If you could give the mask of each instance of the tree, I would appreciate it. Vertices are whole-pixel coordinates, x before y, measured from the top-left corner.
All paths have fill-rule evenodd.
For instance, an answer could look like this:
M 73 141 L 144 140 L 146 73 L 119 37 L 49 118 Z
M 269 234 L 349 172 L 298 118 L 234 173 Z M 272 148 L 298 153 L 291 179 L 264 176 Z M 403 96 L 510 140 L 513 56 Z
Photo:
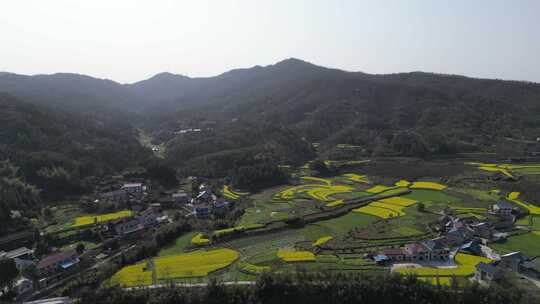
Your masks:
M 311 170 L 317 171 L 319 175 L 324 176 L 326 176 L 331 175 L 332 171 L 326 164 L 323 160 L 318 159 L 311 162 L 310 167 Z
M 16 277 L 19 275 L 19 272 L 14 261 L 11 259 L 1 259 L 0 262 L 0 287 L 6 286 L 10 290 Z
M 78 243 L 80 244 L 77 244 L 76 248 L 76 252 L 80 255 L 85 251 L 85 245 L 82 243 Z

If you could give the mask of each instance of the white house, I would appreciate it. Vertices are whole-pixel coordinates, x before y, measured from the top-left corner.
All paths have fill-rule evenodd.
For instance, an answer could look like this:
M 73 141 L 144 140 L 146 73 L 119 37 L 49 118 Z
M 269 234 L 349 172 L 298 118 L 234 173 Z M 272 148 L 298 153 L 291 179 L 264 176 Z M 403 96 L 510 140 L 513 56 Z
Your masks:
M 122 187 L 122 189 L 129 193 L 141 193 L 146 190 L 146 187 L 142 184 L 144 183 L 125 183 Z

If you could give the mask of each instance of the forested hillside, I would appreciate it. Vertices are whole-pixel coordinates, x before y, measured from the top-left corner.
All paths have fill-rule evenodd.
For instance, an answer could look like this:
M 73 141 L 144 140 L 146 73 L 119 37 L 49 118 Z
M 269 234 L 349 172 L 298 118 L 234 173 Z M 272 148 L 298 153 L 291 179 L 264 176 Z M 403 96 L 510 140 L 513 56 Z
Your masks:
M 536 140 L 540 135 L 540 84 L 480 79 L 418 72 L 384 75 L 376 75 L 325 68 L 297 59 L 288 59 L 272 65 L 233 70 L 214 77 L 200 78 L 164 73 L 136 83 L 123 85 L 112 81 L 71 74 L 24 76 L 6 73 L 0 74 L 0 89 L 34 103 L 75 113 L 81 117 L 70 122 L 78 124 L 74 129 L 53 121 L 47 127 L 56 132 L 65 128 L 77 130 L 84 126 L 84 133 L 76 136 L 75 146 L 51 142 L 64 148 L 45 149 L 67 155 L 81 155 L 99 164 L 94 170 L 102 172 L 114 164 L 126 164 L 123 152 L 131 151 L 134 144 L 129 126 L 141 127 L 159 144 L 165 147 L 166 163 L 179 169 L 182 174 L 199 174 L 211 177 L 235 175 L 239 167 L 268 166 L 302 162 L 315 156 L 309 143 L 320 143 L 319 152 L 332 159 L 366 156 L 392 155 L 426 157 L 464 152 L 503 152 L 504 156 L 520 156 L 540 150 Z M 29 139 L 33 144 L 49 141 L 28 125 L 16 145 Z M 106 158 L 119 160 L 100 163 L 95 157 L 101 149 L 111 149 Z M 82 164 L 66 166 L 79 168 L 75 172 L 91 170 Z M 26 124 L 42 118 L 28 117 Z M 202 132 L 179 133 L 194 128 Z M 104 121 L 115 121 L 113 125 L 100 125 Z M 38 170 L 43 166 L 37 165 L 31 168 Z M 41 179 L 32 175 L 31 180 Z
M 141 146 L 137 141 L 133 128 L 129 125 L 109 120 L 100 120 L 95 117 L 70 114 L 61 111 L 57 111 L 30 104 L 6 94 L 0 94 L 0 160 L 8 159 L 12 165 L 19 167 L 19 174 L 27 182 L 42 190 L 42 194 L 47 198 L 55 197 L 60 194 L 65 195 L 80 193 L 88 190 L 92 186 L 90 178 L 96 176 L 102 176 L 130 166 L 146 163 L 151 156 L 151 152 Z

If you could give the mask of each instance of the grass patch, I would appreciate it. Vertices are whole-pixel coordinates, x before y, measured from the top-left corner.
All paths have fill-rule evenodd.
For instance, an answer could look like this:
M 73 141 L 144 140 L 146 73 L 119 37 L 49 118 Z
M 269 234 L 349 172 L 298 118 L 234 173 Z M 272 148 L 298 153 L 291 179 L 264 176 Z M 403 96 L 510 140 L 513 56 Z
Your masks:
M 159 251 L 158 256 L 163 256 L 179 254 L 183 252 L 185 248 L 191 244 L 191 241 L 194 236 L 197 235 L 197 232 L 191 232 L 178 237 L 175 241 L 175 243 L 169 246 L 163 248 Z
M 524 254 L 530 257 L 540 256 L 540 235 L 533 233 L 527 233 L 519 235 L 512 236 L 505 240 L 506 241 L 491 244 L 490 247 L 502 253 L 507 253 L 516 251 L 520 251 Z
M 433 190 L 414 189 L 411 193 L 401 196 L 404 198 L 415 200 L 421 202 L 434 202 L 450 204 L 458 203 L 462 201 L 461 198 L 456 197 L 445 193 L 445 192 Z
M 316 240 L 322 237 L 330 235 L 337 237 L 342 237 L 347 235 L 353 228 L 364 227 L 378 220 L 377 217 L 365 214 L 352 212 L 340 217 L 319 222 L 315 224 L 310 224 L 303 228 L 299 229 L 300 234 L 301 233 L 311 240 Z

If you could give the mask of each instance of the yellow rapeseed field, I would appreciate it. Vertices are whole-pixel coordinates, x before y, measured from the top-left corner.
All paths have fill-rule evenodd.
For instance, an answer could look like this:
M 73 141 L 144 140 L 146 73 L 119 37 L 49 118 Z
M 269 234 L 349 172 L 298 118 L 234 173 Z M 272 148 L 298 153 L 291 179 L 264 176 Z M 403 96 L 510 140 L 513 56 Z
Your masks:
M 440 276 L 470 276 L 474 274 L 476 265 L 481 262 L 488 263 L 493 262 L 490 259 L 483 257 L 468 254 L 458 253 L 455 257 L 455 261 L 458 266 L 455 268 L 435 268 L 431 267 L 409 268 L 397 268 L 395 271 L 402 274 L 413 274 L 419 276 L 431 277 Z
M 141 263 L 124 267 L 110 278 L 113 285 L 119 284 L 126 287 L 139 286 L 143 286 L 152 285 L 152 271 L 145 271 L 147 267 L 146 261 Z
M 512 192 L 508 194 L 507 199 L 515 203 L 528 210 L 531 215 L 540 215 L 540 207 L 530 204 L 518 199 L 520 192 Z
M 341 185 L 337 185 L 335 186 L 327 186 L 314 188 L 307 191 L 307 194 L 316 199 L 322 201 L 327 201 L 331 200 L 330 196 L 341 193 L 346 193 L 351 192 L 354 188 L 349 186 Z
M 382 185 L 377 185 L 373 187 L 366 190 L 366 192 L 373 193 L 375 194 L 383 192 L 388 190 L 398 188 L 396 187 L 389 187 Z
M 312 252 L 306 251 L 291 251 L 279 249 L 277 255 L 279 258 L 286 262 L 304 262 L 315 261 L 315 256 Z
M 413 182 L 413 184 L 409 187 L 412 189 L 420 189 L 439 190 L 444 190 L 448 186 L 433 182 Z
M 485 171 L 494 172 L 498 172 L 503 174 L 508 177 L 513 178 L 513 176 L 510 170 L 516 168 L 512 165 L 503 165 L 505 164 L 500 165 L 488 163 L 467 162 L 466 164 L 475 166 L 479 169 Z
M 370 182 L 366 175 L 360 175 L 352 173 L 348 173 L 346 174 L 342 175 L 346 177 L 350 180 L 353 181 L 360 183 L 370 183 Z
M 129 210 L 124 210 L 122 211 L 118 211 L 118 212 L 99 215 L 87 216 L 83 216 L 75 218 L 74 222 L 73 227 L 78 227 L 82 226 L 91 225 L 95 223 L 98 223 L 110 221 L 122 218 L 133 216 L 133 212 Z
M 227 198 L 232 200 L 236 200 L 240 198 L 240 195 L 232 191 L 229 187 L 230 186 L 224 185 L 222 191 L 223 195 Z
M 199 246 L 202 245 L 206 245 L 210 244 L 210 240 L 203 235 L 204 234 L 199 233 L 192 238 L 191 243 L 191 244 Z
M 241 263 L 240 266 L 240 270 L 247 273 L 252 274 L 260 274 L 266 271 L 268 271 L 272 268 L 269 266 L 262 266 L 246 263 Z
M 320 238 L 312 244 L 315 247 L 317 247 L 321 246 L 325 244 L 333 238 L 332 236 L 325 236 Z
M 336 200 L 326 204 L 327 207 L 333 207 L 345 204 L 343 200 Z
M 230 249 L 216 249 L 207 251 L 195 251 L 190 253 L 160 257 L 154 259 L 151 267 L 146 261 L 135 265 L 124 267 L 111 278 L 111 283 L 128 287 L 132 286 L 151 285 L 153 273 L 157 280 L 163 280 L 180 278 L 197 277 L 205 276 L 212 272 L 226 267 L 233 263 L 239 256 L 238 252 Z
M 173 256 L 165 256 L 154 259 L 154 262 L 158 279 L 164 279 L 206 276 L 209 273 L 222 268 L 226 267 L 235 261 L 240 256 L 235 250 L 225 249 L 220 249 L 205 251 L 199 251 Z
M 371 206 L 372 205 L 370 205 L 355 209 L 352 211 L 366 214 L 371 215 L 382 218 L 384 219 L 389 218 L 400 216 L 400 214 L 396 212 L 389 209 Z
M 276 197 L 280 199 L 289 200 L 294 199 L 297 195 L 302 194 L 308 194 L 311 198 L 322 201 L 330 201 L 332 195 L 351 192 L 354 188 L 350 186 L 344 185 L 318 184 L 306 184 L 288 188 L 276 194 Z
M 394 197 L 386 198 L 379 200 L 379 201 L 384 203 L 396 205 L 404 207 L 408 207 L 413 205 L 417 203 L 417 201 L 412 199 L 405 198 L 397 196 Z
M 395 186 L 402 187 L 409 187 L 411 183 L 409 181 L 405 180 L 401 180 L 397 182 L 396 181 Z
M 406 213 L 402 212 L 402 210 L 404 207 L 396 205 L 385 203 L 384 203 L 380 201 L 375 201 L 371 203 L 370 202 L 369 206 L 381 208 L 388 209 L 396 213 L 400 216 L 404 215 Z

